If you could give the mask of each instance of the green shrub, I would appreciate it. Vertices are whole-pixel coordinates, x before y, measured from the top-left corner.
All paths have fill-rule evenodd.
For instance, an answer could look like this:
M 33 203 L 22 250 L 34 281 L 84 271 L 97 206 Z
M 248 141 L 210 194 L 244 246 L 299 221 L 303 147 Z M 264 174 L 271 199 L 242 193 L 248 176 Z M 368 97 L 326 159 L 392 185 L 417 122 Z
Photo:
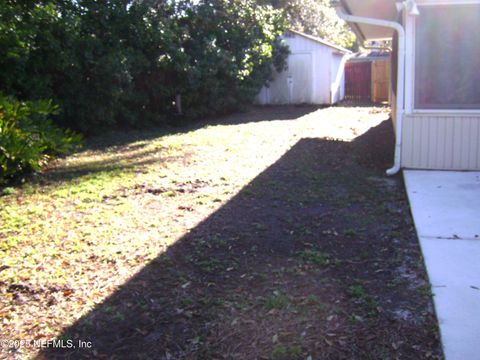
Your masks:
M 24 102 L 19 101 L 11 97 L 7 97 L 0 94 L 0 183 L 4 183 L 9 179 L 20 173 L 31 170 L 39 170 L 53 156 L 66 153 L 80 144 L 80 136 L 68 131 L 64 131 L 54 125 L 49 117 L 58 113 L 58 107 L 53 105 L 51 101 L 44 100 Z
M 52 99 L 61 106 L 61 114 L 54 119 L 57 125 L 88 134 L 116 127 L 142 127 L 148 125 L 175 125 L 206 116 L 230 112 L 250 104 L 261 87 L 271 76 L 273 68 L 283 68 L 288 53 L 287 46 L 277 40 L 287 26 L 283 12 L 254 0 L 175 0 L 169 1 L 147 0 L 142 1 L 130 0 L 31 0 L 27 1 L 0 1 L 0 92 L 22 99 Z M 181 115 L 178 114 L 177 99 L 181 99 Z

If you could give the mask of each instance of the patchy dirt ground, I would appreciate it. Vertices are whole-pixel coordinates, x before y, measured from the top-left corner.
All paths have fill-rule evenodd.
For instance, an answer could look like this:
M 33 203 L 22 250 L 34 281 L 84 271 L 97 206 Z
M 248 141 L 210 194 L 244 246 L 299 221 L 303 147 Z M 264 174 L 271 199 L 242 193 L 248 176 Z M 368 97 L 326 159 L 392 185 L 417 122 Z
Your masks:
M 166 134 L 153 131 L 102 136 L 92 140 L 85 151 L 58 162 L 19 189 L 8 189 L 0 199 L 2 222 L 0 229 L 1 339 L 34 340 L 74 340 L 75 349 L 10 348 L 4 347 L 2 356 L 19 359 L 36 355 L 42 358 L 235 359 L 442 359 L 431 296 L 401 179 L 383 176 L 392 159 L 393 137 L 387 108 L 345 107 L 318 109 L 310 107 L 282 107 L 260 108 Z M 92 344 L 91 349 L 79 348 L 78 339 Z

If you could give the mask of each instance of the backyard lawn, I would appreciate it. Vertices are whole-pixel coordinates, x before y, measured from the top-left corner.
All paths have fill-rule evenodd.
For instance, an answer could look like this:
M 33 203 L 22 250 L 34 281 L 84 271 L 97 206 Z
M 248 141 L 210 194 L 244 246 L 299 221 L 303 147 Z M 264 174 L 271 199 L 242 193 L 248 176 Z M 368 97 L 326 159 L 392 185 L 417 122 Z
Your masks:
M 0 339 L 73 340 L 77 348 L 59 349 L 22 346 L 15 348 L 3 347 L 0 357 L 27 358 L 37 355 L 41 358 L 236 359 L 240 360 L 259 359 L 287 360 L 304 359 L 442 359 L 441 349 L 432 300 L 401 177 L 387 178 L 383 172 L 392 162 L 393 136 L 387 108 L 343 106 L 320 109 L 308 106 L 253 108 L 246 112 L 168 131 L 116 132 L 90 139 L 83 151 L 51 164 L 44 172 L 26 180 L 23 185 L 4 189 L 0 201 Z M 79 348 L 77 340 L 91 342 L 91 348 Z

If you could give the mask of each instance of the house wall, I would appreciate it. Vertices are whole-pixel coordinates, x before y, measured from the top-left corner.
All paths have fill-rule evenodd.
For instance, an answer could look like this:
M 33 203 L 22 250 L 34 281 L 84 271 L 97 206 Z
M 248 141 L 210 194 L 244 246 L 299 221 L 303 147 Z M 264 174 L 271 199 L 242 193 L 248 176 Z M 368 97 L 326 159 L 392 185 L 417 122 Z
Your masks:
M 405 168 L 442 170 L 480 170 L 480 111 L 453 110 L 425 110 L 415 109 L 414 100 L 415 60 L 415 17 L 405 15 L 403 19 L 406 32 L 406 65 L 405 88 L 405 113 L 403 117 L 401 166 Z M 425 0 L 416 2 L 419 3 L 437 5 L 448 3 L 463 3 L 467 1 L 431 1 Z
M 403 125 L 402 166 L 406 168 L 448 170 L 480 170 L 480 116 L 475 114 L 435 113 L 424 113 L 420 114 L 404 114 Z
M 397 96 L 398 58 L 398 35 L 395 31 L 392 38 L 392 48 L 390 70 L 390 96 L 391 116 L 395 133 L 397 128 Z
M 344 79 L 343 72 L 345 55 L 337 55 L 338 50 L 296 34 L 283 37 L 290 49 L 291 53 L 288 58 L 288 69 L 280 73 L 274 72 L 274 79 L 270 82 L 270 86 L 262 88 L 256 99 L 258 104 L 282 104 L 297 103 L 332 104 L 332 97 L 336 102 L 344 98 Z

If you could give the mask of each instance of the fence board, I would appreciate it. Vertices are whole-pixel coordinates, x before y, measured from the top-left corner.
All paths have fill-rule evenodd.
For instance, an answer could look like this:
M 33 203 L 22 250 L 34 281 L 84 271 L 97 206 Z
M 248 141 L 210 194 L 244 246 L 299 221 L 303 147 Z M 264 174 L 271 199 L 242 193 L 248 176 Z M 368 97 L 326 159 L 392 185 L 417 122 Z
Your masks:
M 377 60 L 372 62 L 372 102 L 385 102 L 389 101 L 390 74 L 390 61 L 386 60 Z
M 345 98 L 350 100 L 371 101 L 371 62 L 360 62 L 358 63 L 347 63 L 345 67 Z

